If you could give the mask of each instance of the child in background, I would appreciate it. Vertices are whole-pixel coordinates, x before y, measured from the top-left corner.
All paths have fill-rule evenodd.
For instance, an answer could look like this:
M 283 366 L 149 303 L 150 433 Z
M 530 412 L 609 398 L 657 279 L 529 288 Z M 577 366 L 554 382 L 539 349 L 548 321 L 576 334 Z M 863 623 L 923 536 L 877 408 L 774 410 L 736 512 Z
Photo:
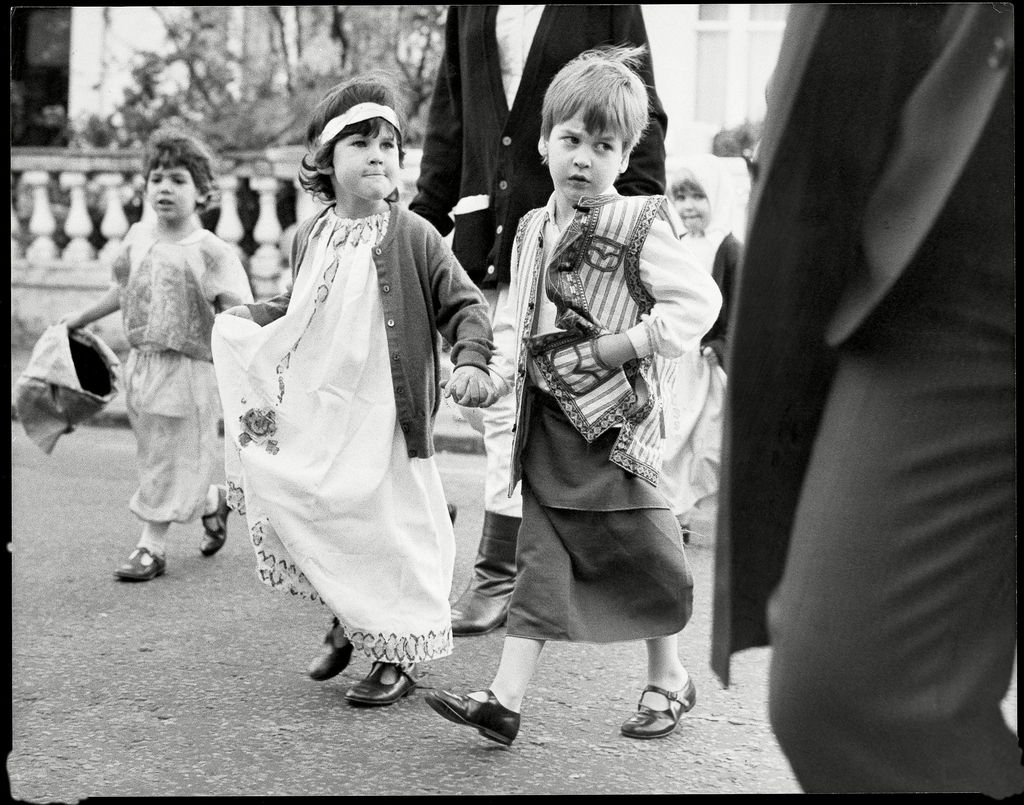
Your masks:
M 663 463 L 662 486 L 683 529 L 684 541 L 689 542 L 693 525 L 712 534 L 715 526 L 726 381 L 725 364 L 728 329 L 728 305 L 741 254 L 741 244 L 731 231 L 733 193 L 731 180 L 723 160 L 711 154 L 689 157 L 671 180 L 670 193 L 675 209 L 686 228 L 679 242 L 698 264 L 710 273 L 722 293 L 723 303 L 717 320 L 702 340 L 700 352 L 686 353 L 673 363 L 673 388 L 666 401 L 666 439 Z
M 114 284 L 95 305 L 60 320 L 72 331 L 121 309 L 130 350 L 124 369 L 129 420 L 136 437 L 141 480 L 129 507 L 145 523 L 140 540 L 125 562 L 115 570 L 115 577 L 127 581 L 146 581 L 165 573 L 167 536 L 171 522 L 188 522 L 201 518 L 204 529 L 200 550 L 205 557 L 215 554 L 225 542 L 228 511 L 225 487 L 213 484 L 223 459 L 219 425 L 221 411 L 211 353 L 211 334 L 215 313 L 252 300 L 248 278 L 234 249 L 201 226 L 197 213 L 211 206 L 214 183 L 212 159 L 204 144 L 184 133 L 163 129 L 152 136 L 145 149 L 146 200 L 155 213 L 154 222 L 133 224 L 112 264 Z
M 449 655 L 453 646 L 449 601 L 455 548 L 453 528 L 433 453 L 432 428 L 438 405 L 440 334 L 451 344 L 452 373 L 445 390 L 459 405 L 489 405 L 497 396 L 487 370 L 493 347 L 487 304 L 434 227 L 398 205 L 396 187 L 404 152 L 400 97 L 385 74 L 372 72 L 338 85 L 315 108 L 305 136 L 310 153 L 301 163 L 300 182 L 329 205 L 299 226 L 291 248 L 292 290 L 266 302 L 238 307 L 219 317 L 214 328 L 214 353 L 230 447 L 227 458 L 233 502 L 246 515 L 260 578 L 271 587 L 324 604 L 335 615 L 321 654 L 308 671 L 317 681 L 331 678 L 346 668 L 355 652 L 373 661 L 368 675 L 344 694 L 353 706 L 393 705 L 417 686 L 416 664 Z
M 494 327 L 500 350 L 494 369 L 507 388 L 514 388 L 517 425 L 509 490 L 522 478 L 523 519 L 518 542 L 517 573 L 501 660 L 490 688 L 464 695 L 441 691 L 429 693 L 426 702 L 447 720 L 473 727 L 490 740 L 509 745 L 518 734 L 522 701 L 547 640 L 606 643 L 643 639 L 648 652 L 647 682 L 636 713 L 621 726 L 624 736 L 644 739 L 668 736 L 696 700 L 695 686 L 678 655 L 678 634 L 690 619 L 693 585 L 678 524 L 659 489 L 661 435 L 660 372 L 665 360 L 696 348 L 718 313 L 721 297 L 710 275 L 684 254 L 664 196 L 620 197 L 612 187 L 648 123 L 648 95 L 635 70 L 644 48 L 616 48 L 587 51 L 557 72 L 544 98 L 539 148 L 555 186 L 547 207 L 529 212 L 520 222 L 513 250 L 511 294 Z

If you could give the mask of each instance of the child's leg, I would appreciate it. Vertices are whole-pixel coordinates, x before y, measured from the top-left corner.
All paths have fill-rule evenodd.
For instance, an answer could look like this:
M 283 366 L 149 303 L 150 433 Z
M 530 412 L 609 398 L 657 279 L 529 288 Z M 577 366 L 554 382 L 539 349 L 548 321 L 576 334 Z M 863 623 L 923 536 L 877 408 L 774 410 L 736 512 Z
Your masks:
M 145 521 L 142 533 L 136 547 L 128 557 L 114 572 L 116 577 L 128 581 L 147 581 L 160 575 L 165 571 L 166 563 L 165 559 L 167 538 L 170 522 L 153 522 Z
M 621 733 L 627 737 L 638 739 L 664 738 L 675 730 L 683 713 L 691 710 L 696 701 L 696 692 L 688 673 L 678 657 L 678 635 L 645 640 L 648 656 L 648 686 L 643 692 L 636 712 L 621 725 Z
M 225 487 L 211 484 L 208 488 L 204 510 L 201 520 L 204 532 L 200 545 L 200 551 L 205 556 L 211 556 L 218 552 L 226 540 L 227 532 L 227 519 L 229 508 L 227 501 L 227 491 Z
M 690 676 L 678 656 L 678 634 L 666 637 L 652 638 L 645 641 L 648 657 L 647 683 L 670 691 L 682 690 Z M 652 691 L 648 691 L 643 694 L 642 703 L 656 710 L 666 710 L 669 706 L 668 701 L 662 694 Z
M 204 516 L 215 514 L 220 504 L 220 500 L 219 493 L 220 487 L 211 483 L 208 489 L 204 511 Z
M 506 637 L 498 670 L 490 687 L 491 692 L 504 707 L 515 712 L 520 711 L 525 692 L 536 669 L 545 640 L 513 637 Z M 470 697 L 482 702 L 488 700 L 485 691 L 469 693 Z
M 171 523 L 145 522 L 143 529 L 142 534 L 136 547 L 141 548 L 145 548 L 154 555 L 160 557 L 164 557 L 166 553 L 167 536 Z

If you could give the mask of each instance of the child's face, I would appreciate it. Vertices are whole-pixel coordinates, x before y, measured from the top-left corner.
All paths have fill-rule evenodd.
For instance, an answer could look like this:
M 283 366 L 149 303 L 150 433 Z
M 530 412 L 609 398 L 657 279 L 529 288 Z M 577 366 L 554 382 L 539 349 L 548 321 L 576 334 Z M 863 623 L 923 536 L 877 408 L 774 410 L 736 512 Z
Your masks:
M 158 221 L 166 226 L 175 227 L 187 222 L 196 211 L 198 204 L 202 202 L 202 197 L 189 170 L 182 166 L 157 166 L 152 169 L 147 177 L 146 192 L 147 200 L 154 210 Z
M 690 234 L 700 236 L 704 234 L 710 222 L 711 214 L 710 202 L 704 194 L 695 190 L 688 189 L 679 191 L 674 195 L 674 205 L 676 210 Z
M 595 134 L 588 131 L 579 115 L 554 126 L 548 138 L 540 140 L 539 149 L 542 155 L 546 156 L 555 190 L 564 205 L 576 204 L 581 196 L 595 196 L 608 191 L 619 174 L 627 168 L 629 155 L 624 150 L 624 143 L 620 135 L 604 132 Z
M 338 209 L 345 211 L 352 217 L 375 212 L 379 207 L 381 201 L 391 194 L 397 183 L 399 171 L 399 152 L 397 138 L 389 127 L 383 125 L 377 135 L 353 134 L 340 138 L 333 147 L 332 164 L 319 172 L 330 176 Z

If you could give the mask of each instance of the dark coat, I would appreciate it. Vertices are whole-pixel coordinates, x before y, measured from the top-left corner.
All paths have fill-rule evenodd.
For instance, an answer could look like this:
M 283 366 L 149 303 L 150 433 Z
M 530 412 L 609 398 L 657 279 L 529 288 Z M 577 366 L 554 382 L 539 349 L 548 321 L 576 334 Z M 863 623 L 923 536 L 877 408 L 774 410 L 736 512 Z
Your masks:
M 952 196 L 975 144 L 1006 84 L 1012 57 L 1012 13 L 1001 13 L 987 5 L 797 5 L 792 6 L 768 100 L 768 112 L 750 204 L 749 229 L 732 310 L 713 617 L 712 668 L 727 685 L 732 652 L 768 644 L 765 604 L 782 576 L 794 514 L 835 366 L 835 350 L 851 337 L 888 294 Z M 976 47 L 959 50 L 963 63 L 955 65 L 955 110 L 943 109 L 943 121 L 919 123 L 919 130 L 942 132 L 930 142 L 901 142 L 899 124 L 922 77 L 932 66 L 950 26 L 966 19 Z M 907 225 L 894 232 L 892 226 L 866 227 L 864 212 L 894 152 L 913 158 L 907 162 L 929 166 L 928 172 L 909 173 L 903 195 L 916 198 Z M 869 270 L 863 254 L 867 245 L 884 242 L 883 257 Z
M 519 219 L 529 210 L 544 206 L 553 190 L 548 167 L 542 163 L 538 152 L 543 96 L 550 82 L 561 67 L 583 51 L 604 44 L 649 45 L 640 5 L 549 5 L 544 7 L 525 65 L 513 107 L 508 109 L 502 84 L 495 23 L 498 6 L 451 6 L 447 15 L 445 52 L 437 74 L 430 109 L 417 193 L 409 208 L 428 220 L 445 236 L 455 227 L 453 250 L 474 281 L 483 288 L 510 281 L 511 248 Z M 652 124 L 630 157 L 630 165 L 615 184 L 622 195 L 657 195 L 665 192 L 664 146 L 667 118 L 654 87 L 653 69 L 648 55 L 641 76 L 649 89 Z M 449 215 L 461 198 L 489 195 L 489 207 L 457 217 L 457 227 Z

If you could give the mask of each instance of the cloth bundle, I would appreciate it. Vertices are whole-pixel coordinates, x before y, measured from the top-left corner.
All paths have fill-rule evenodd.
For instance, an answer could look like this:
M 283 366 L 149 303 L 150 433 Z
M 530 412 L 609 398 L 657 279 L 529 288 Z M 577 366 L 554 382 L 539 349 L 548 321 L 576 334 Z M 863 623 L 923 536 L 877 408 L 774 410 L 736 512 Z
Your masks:
M 18 418 L 29 438 L 48 455 L 62 434 L 71 433 L 76 425 L 97 413 L 116 397 L 121 384 L 120 361 L 110 347 L 94 334 L 85 330 L 68 331 L 64 325 L 58 324 L 46 329 L 34 347 L 28 364 L 15 383 L 14 402 Z

